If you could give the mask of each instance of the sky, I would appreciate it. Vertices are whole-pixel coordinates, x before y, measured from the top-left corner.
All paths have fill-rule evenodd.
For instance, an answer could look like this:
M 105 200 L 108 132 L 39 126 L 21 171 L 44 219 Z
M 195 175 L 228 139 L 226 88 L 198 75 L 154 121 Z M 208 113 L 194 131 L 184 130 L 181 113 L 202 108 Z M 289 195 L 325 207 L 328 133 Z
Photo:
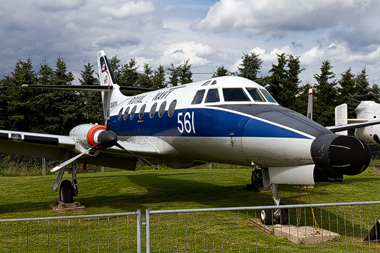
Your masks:
M 380 0 L 322 0 L 316 1 L 294 0 L 222 0 L 218 1 L 202 0 L 147 0 L 143 1 L 95 0 L 20 0 L 10 1 L 0 0 L 0 77 L 9 74 L 14 67 L 17 59 L 31 58 L 36 72 L 45 61 L 53 68 L 59 55 L 66 62 L 68 70 L 74 74 L 77 85 L 83 65 L 89 62 L 96 67 L 96 52 L 103 49 L 109 57 L 117 55 L 124 65 L 131 58 L 135 58 L 141 70 L 146 62 L 155 70 L 161 63 L 166 69 L 172 63 L 176 66 L 189 58 L 194 82 L 209 78 L 217 67 L 223 66 L 232 72 L 237 71 L 243 55 L 254 51 L 264 61 L 262 67 L 262 77 L 267 75 L 272 63 L 277 64 L 277 54 L 285 53 L 300 57 L 301 66 L 304 70 L 300 76 L 302 83 L 315 83 L 314 74 L 319 74 L 322 61 L 329 60 L 338 81 L 342 73 L 351 68 L 353 74 L 358 74 L 366 67 L 369 83 L 380 83 Z

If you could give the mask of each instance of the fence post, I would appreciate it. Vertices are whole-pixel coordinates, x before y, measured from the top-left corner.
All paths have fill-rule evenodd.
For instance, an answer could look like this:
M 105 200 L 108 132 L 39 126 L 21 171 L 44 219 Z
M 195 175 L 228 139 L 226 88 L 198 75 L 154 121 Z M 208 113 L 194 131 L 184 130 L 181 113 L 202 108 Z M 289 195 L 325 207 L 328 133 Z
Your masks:
M 146 209 L 146 253 L 150 253 L 150 245 L 151 247 L 150 242 L 150 210 L 148 209 Z
M 42 175 L 46 175 L 46 159 L 44 158 L 42 158 Z
M 139 208 L 136 213 L 137 213 L 137 253 L 141 253 L 141 211 Z

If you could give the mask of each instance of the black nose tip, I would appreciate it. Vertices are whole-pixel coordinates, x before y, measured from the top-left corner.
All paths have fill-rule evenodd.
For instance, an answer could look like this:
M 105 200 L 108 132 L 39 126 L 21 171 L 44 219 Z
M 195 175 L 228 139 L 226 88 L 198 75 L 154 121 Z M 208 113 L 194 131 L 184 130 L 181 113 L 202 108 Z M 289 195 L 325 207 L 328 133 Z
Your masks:
M 364 171 L 368 166 L 371 160 L 371 156 L 369 148 L 365 142 L 355 137 L 349 136 L 342 136 L 334 134 L 324 134 L 317 137 L 313 142 L 311 146 L 311 154 L 314 162 L 318 168 L 327 171 L 333 171 L 347 175 L 355 175 Z
M 98 140 L 101 144 L 99 144 L 103 147 L 110 147 L 114 146 L 117 142 L 117 136 L 114 132 L 110 131 L 101 131 L 103 132 L 99 133 Z

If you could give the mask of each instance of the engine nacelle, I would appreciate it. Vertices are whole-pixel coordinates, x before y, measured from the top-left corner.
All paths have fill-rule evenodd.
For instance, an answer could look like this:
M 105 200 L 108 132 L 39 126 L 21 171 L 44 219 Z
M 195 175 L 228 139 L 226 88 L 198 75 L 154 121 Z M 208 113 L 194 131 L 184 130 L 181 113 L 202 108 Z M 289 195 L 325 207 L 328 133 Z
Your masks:
M 364 171 L 369 165 L 371 158 L 370 150 L 366 143 L 358 138 L 351 136 L 341 136 L 334 134 L 324 134 L 317 137 L 313 142 L 311 146 L 311 155 L 316 167 L 324 171 L 328 171 L 335 172 L 346 175 L 355 175 Z
M 75 139 L 77 144 L 79 144 L 82 148 L 87 149 L 88 149 L 98 143 L 98 137 L 100 133 L 106 130 L 106 127 L 103 125 L 83 124 L 77 126 L 70 131 L 69 136 Z M 104 147 L 97 147 L 94 149 L 100 150 L 104 149 Z M 78 151 L 81 148 L 77 147 Z

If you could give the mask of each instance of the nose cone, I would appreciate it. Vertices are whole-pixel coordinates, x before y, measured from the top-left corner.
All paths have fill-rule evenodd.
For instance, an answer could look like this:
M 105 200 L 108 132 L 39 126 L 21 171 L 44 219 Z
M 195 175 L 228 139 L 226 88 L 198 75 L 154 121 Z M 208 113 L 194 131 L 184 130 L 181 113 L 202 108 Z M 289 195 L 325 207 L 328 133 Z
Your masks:
M 349 136 L 342 136 L 334 134 L 324 134 L 317 137 L 313 142 L 311 146 L 311 153 L 313 161 L 319 169 L 326 171 L 333 171 L 347 175 L 355 175 L 364 171 L 369 165 L 371 158 L 371 154 L 369 148 L 365 142 L 355 137 Z
M 99 143 L 100 142 L 102 147 L 110 147 L 114 146 L 117 142 L 117 136 L 114 132 L 110 131 L 103 131 L 99 134 L 98 139 Z

